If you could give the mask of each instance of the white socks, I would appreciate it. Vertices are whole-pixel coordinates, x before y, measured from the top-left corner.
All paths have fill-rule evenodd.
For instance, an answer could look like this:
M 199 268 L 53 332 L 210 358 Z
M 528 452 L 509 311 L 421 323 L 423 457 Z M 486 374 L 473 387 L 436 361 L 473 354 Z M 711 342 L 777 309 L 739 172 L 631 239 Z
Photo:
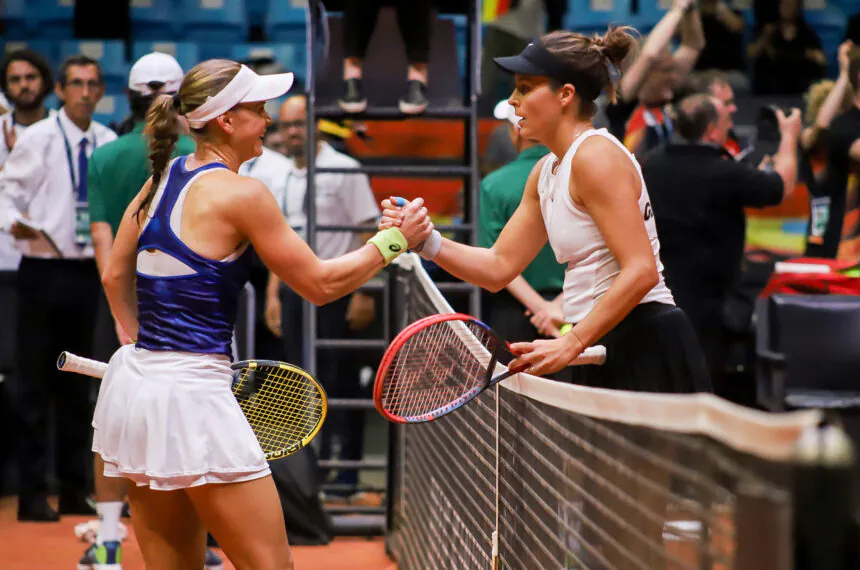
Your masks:
M 96 504 L 96 509 L 99 517 L 100 523 L 96 541 L 98 545 L 107 542 L 120 540 L 119 531 L 120 520 L 124 503 L 122 502 L 101 502 Z

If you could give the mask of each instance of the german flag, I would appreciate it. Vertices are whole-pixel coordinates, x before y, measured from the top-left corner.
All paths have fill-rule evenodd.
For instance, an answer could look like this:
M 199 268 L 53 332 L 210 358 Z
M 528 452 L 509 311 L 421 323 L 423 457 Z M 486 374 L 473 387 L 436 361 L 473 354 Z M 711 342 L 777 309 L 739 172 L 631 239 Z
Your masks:
M 484 0 L 482 8 L 482 21 L 485 23 L 492 21 L 503 15 L 518 4 L 518 0 Z

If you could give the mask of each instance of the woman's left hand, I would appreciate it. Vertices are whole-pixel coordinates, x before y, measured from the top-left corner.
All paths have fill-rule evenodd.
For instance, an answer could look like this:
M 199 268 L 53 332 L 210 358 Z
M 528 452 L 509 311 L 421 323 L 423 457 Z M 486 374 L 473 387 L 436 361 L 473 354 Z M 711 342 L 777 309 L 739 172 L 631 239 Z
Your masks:
M 513 343 L 510 350 L 517 356 L 508 366 L 509 370 L 524 365 L 529 365 L 524 371 L 529 374 L 538 375 L 550 374 L 561 370 L 567 366 L 587 348 L 581 344 L 575 335 L 567 334 L 562 337 L 550 340 L 536 340 L 532 342 Z

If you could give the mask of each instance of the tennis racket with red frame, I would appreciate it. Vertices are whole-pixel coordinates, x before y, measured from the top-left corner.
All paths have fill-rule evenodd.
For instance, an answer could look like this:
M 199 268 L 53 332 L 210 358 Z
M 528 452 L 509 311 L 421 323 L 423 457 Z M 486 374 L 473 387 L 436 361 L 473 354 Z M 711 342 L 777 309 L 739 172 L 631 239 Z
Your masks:
M 466 314 L 434 314 L 414 322 L 398 334 L 387 349 L 379 366 L 374 385 L 374 400 L 377 410 L 389 421 L 401 423 L 419 423 L 431 421 L 456 410 L 493 385 L 525 369 L 526 365 L 492 376 L 499 356 L 506 352 L 512 355 L 510 344 L 480 321 Z M 585 350 L 572 365 L 603 364 L 606 357 L 605 346 L 593 346 Z

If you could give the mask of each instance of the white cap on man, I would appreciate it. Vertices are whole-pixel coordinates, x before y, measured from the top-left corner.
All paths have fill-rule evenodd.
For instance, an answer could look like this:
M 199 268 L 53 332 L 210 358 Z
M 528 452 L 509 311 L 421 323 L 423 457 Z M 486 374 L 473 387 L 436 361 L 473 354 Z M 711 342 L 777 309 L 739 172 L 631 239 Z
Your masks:
M 168 54 L 159 52 L 154 52 L 143 56 L 132 66 L 129 76 L 128 88 L 145 96 L 149 96 L 156 92 L 163 93 L 174 93 L 178 91 L 184 76 L 184 72 L 175 58 Z
M 521 118 L 515 114 L 515 109 L 509 104 L 507 98 L 498 102 L 494 109 L 494 117 L 499 120 L 507 120 L 516 128 Z

